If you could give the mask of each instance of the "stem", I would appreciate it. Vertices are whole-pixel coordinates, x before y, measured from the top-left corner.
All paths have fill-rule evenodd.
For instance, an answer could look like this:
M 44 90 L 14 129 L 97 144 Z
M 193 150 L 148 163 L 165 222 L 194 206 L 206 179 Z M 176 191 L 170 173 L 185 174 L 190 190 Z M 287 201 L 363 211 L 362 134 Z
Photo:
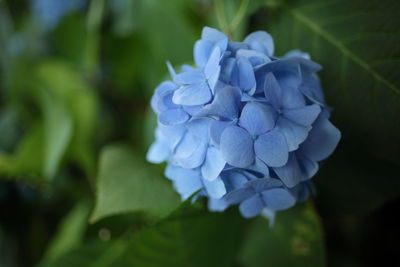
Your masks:
M 231 22 L 228 27 L 229 32 L 232 33 L 235 31 L 241 22 L 243 18 L 246 14 L 247 9 L 249 2 L 249 0 L 242 0 L 239 8 L 235 15 L 235 16 Z

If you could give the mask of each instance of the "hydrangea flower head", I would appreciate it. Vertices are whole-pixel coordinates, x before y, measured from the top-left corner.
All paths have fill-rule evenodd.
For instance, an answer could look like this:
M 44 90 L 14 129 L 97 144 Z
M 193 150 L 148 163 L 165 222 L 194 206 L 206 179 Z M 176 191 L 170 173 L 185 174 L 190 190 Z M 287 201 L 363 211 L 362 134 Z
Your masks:
M 252 33 L 245 38 L 243 42 L 231 42 L 224 33 L 205 26 L 201 39 L 196 42 L 194 48 L 194 60 L 197 67 L 183 66 L 180 73 L 176 73 L 172 66 L 168 63 L 172 80 L 162 82 L 156 89 L 150 104 L 158 117 L 158 126 L 156 130 L 156 139 L 149 149 L 147 157 L 150 162 L 156 163 L 167 162 L 166 176 L 172 181 L 177 192 L 185 199 L 200 190 L 197 197 L 208 197 L 209 210 L 221 211 L 232 205 L 239 205 L 239 209 L 244 217 L 253 217 L 263 213 L 272 218 L 275 211 L 287 209 L 315 194 L 311 179 L 318 171 L 320 162 L 325 159 L 334 151 L 341 137 L 339 130 L 329 121 L 330 109 L 326 106 L 323 93 L 316 73 L 322 68 L 310 59 L 308 55 L 299 51 L 292 51 L 281 57 L 274 56 L 274 45 L 272 37 L 266 32 L 260 31 Z

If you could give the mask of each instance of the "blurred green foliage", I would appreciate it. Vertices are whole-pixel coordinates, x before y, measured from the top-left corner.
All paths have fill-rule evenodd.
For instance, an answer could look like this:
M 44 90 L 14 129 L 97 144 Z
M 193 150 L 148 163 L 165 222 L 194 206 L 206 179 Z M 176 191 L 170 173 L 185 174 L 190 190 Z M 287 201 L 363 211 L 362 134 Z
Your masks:
M 400 2 L 393 0 L 348 1 L 322 0 L 91 0 L 64 16 L 56 26 L 50 30 L 42 28 L 27 0 L 3 1 L 0 7 L 0 266 L 296 266 L 380 266 L 384 258 L 391 259 L 393 266 L 400 265 L 398 258 L 400 235 L 397 216 L 400 190 L 400 178 L 398 173 L 400 146 L 400 68 L 399 25 Z M 181 204 L 169 181 L 163 177 L 163 166 L 152 166 L 144 161 L 145 152 L 153 137 L 155 118 L 149 108 L 149 100 L 156 85 L 168 76 L 165 61 L 170 60 L 175 65 L 192 62 L 193 45 L 205 25 L 222 29 L 234 40 L 239 40 L 252 30 L 269 30 L 275 39 L 277 56 L 291 49 L 302 49 L 322 65 L 321 82 L 326 91 L 327 102 L 334 107 L 333 120 L 343 134 L 343 140 L 336 153 L 324 165 L 315 179 L 318 195 L 314 200 L 278 214 L 274 227 L 270 228 L 266 219 L 244 220 L 234 208 L 222 213 L 208 213 L 202 201 L 187 201 Z

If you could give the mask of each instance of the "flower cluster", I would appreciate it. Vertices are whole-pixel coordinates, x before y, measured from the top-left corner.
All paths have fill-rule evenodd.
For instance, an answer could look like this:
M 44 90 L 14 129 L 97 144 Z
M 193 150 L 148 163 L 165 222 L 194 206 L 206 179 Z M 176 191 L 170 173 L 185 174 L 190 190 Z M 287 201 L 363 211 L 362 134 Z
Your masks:
M 275 57 L 273 39 L 268 33 L 261 31 L 252 33 L 245 38 L 243 42 L 230 42 L 225 34 L 214 29 L 205 27 L 202 33 L 202 38 L 196 42 L 194 49 L 195 67 L 184 65 L 179 74 L 168 64 L 173 81 L 164 81 L 157 87 L 151 102 L 151 106 L 158 116 L 158 126 L 156 130 L 156 140 L 150 148 L 147 157 L 150 162 L 157 163 L 168 161 L 166 176 L 172 181 L 177 192 L 185 199 L 200 190 L 199 196 L 208 197 L 210 210 L 221 211 L 232 205 L 239 204 L 239 209 L 244 217 L 252 217 L 262 213 L 271 217 L 278 210 L 284 210 L 309 197 L 315 191 L 310 180 L 318 171 L 319 163 L 331 154 L 340 140 L 340 131 L 329 121 L 330 111 L 324 101 L 323 93 L 316 73 L 322 67 L 309 59 L 307 54 L 296 51 L 290 52 L 281 58 Z

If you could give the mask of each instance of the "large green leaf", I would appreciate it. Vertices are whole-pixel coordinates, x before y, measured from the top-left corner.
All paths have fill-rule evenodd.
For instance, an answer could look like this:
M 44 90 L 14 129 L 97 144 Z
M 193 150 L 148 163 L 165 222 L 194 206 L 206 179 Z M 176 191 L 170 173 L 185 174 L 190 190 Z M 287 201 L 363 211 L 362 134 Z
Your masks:
M 85 231 L 88 224 L 88 220 L 90 209 L 91 208 L 88 201 L 82 201 L 77 204 L 63 220 L 61 223 L 55 236 L 48 247 L 44 258 L 44 262 L 49 262 L 59 257 L 74 248 L 78 246 L 81 242 L 84 236 Z
M 323 87 L 326 89 L 327 101 L 334 109 L 334 119 L 344 136 L 353 142 L 363 146 L 377 155 L 399 163 L 398 153 L 400 149 L 400 89 L 400 36 L 398 15 L 400 11 L 400 2 L 396 0 L 371 0 L 367 1 L 359 0 L 350 1 L 342 0 L 292 0 L 284 4 L 276 15 L 271 17 L 269 30 L 275 38 L 277 54 L 281 55 L 291 49 L 300 49 L 310 53 L 311 57 L 325 68 L 320 72 Z
M 120 213 L 124 213 L 136 211 L 141 212 L 147 212 L 151 215 L 160 216 L 164 216 L 177 207 L 179 203 L 179 199 L 177 195 L 173 190 L 171 185 L 166 178 L 162 177 L 156 172 L 152 171 L 150 164 L 144 162 L 142 158 L 132 152 L 132 148 L 124 146 L 109 146 L 103 150 L 100 157 L 99 172 L 97 179 L 97 192 L 95 209 L 91 220 L 95 221 L 104 217 Z
M 324 245 L 322 235 L 322 231 L 319 219 L 312 206 L 311 203 L 305 203 L 288 210 L 277 213 L 276 221 L 273 227 L 268 227 L 267 221 L 261 217 L 254 222 L 250 229 L 246 239 L 243 244 L 243 249 L 240 258 L 244 265 L 249 267 L 266 266 L 294 266 L 298 267 L 305 266 L 324 266 Z
M 61 257 L 50 266 L 71 266 L 63 264 L 66 263 L 78 266 L 83 263 L 87 266 L 120 266 L 162 267 L 199 266 L 233 266 L 243 238 L 246 222 L 234 209 L 223 213 L 210 213 L 199 208 L 192 207 L 189 200 L 174 213 L 156 225 L 144 228 L 133 234 L 117 240 L 109 242 L 107 247 L 98 247 L 96 258 L 91 254 L 82 253 L 89 248 L 79 248 Z

